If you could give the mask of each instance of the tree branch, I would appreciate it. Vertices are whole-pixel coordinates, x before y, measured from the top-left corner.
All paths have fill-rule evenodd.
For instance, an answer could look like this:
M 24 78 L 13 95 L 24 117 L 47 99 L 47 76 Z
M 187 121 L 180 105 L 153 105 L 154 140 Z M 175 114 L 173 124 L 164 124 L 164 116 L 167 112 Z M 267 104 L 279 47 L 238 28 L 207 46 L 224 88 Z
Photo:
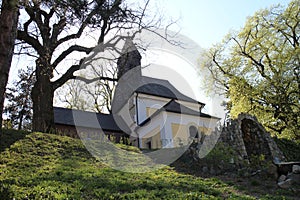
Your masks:
M 73 52 L 77 51 L 80 52 L 86 52 L 84 53 L 88 54 L 94 49 L 92 48 L 83 47 L 78 45 L 74 45 L 70 47 L 59 55 L 59 57 L 54 61 L 52 65 L 54 69 L 55 68 L 56 68 L 58 64 L 62 61 L 69 55 Z
M 78 30 L 77 33 L 69 35 L 66 36 L 57 41 L 56 46 L 58 46 L 63 43 L 70 40 L 78 38 L 80 38 L 83 32 L 83 31 L 87 26 L 92 18 L 97 12 L 98 10 L 96 9 L 94 10 L 92 10 L 82 24 Z
M 77 64 L 79 65 L 74 65 L 69 68 L 66 73 L 62 75 L 59 79 L 51 83 L 54 90 L 55 90 L 60 87 L 69 80 L 71 79 L 75 79 L 74 72 L 75 72 L 80 69 L 81 64 Z
M 97 77 L 92 79 L 88 79 L 83 77 L 77 76 L 74 75 L 74 72 L 78 71 L 81 67 L 82 62 L 83 64 L 84 59 L 82 59 L 79 65 L 74 65 L 69 68 L 66 73 L 62 75 L 59 79 L 53 82 L 52 83 L 53 89 L 55 90 L 60 87 L 69 80 L 72 79 L 74 79 L 82 81 L 88 84 L 89 84 L 96 81 L 101 80 L 114 81 L 118 81 L 118 79 L 117 78 L 113 78 L 104 76 Z
M 37 51 L 39 55 L 42 55 L 43 53 L 43 47 L 39 42 L 38 40 L 34 38 L 29 35 L 28 34 L 28 33 L 24 31 L 18 30 L 17 33 L 17 39 L 25 42 L 30 45 Z
M 78 80 L 85 82 L 87 84 L 93 83 L 93 82 L 101 80 L 106 81 L 111 81 L 115 82 L 119 80 L 117 78 L 105 77 L 103 76 L 95 78 L 89 79 L 83 77 L 77 76 L 75 77 L 77 81 Z
M 58 36 L 62 31 L 63 29 L 66 25 L 66 19 L 63 15 L 63 18 L 62 16 L 58 23 L 53 25 L 53 29 L 51 39 L 50 39 L 52 44 L 55 46 L 56 44 L 57 46 L 57 40 Z

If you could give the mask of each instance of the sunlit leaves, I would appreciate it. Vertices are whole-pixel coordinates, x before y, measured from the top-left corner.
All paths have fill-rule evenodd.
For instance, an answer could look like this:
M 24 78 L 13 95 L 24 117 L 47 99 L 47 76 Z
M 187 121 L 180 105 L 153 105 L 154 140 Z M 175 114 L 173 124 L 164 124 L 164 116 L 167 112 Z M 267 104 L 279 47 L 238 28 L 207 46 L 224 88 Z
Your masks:
M 248 18 L 244 27 L 237 33 L 232 33 L 227 36 L 222 43 L 210 49 L 208 53 L 208 60 L 202 65 L 210 71 L 216 87 L 218 88 L 222 87 L 229 99 L 229 107 L 231 116 L 235 117 L 241 112 L 246 112 L 256 115 L 261 122 L 272 132 L 298 139 L 300 138 L 299 127 L 300 98 L 299 94 L 300 88 L 299 74 L 300 62 L 300 52 L 299 48 L 300 30 L 300 1 L 294 0 L 285 8 L 278 6 L 274 6 L 268 9 L 258 11 L 254 16 Z

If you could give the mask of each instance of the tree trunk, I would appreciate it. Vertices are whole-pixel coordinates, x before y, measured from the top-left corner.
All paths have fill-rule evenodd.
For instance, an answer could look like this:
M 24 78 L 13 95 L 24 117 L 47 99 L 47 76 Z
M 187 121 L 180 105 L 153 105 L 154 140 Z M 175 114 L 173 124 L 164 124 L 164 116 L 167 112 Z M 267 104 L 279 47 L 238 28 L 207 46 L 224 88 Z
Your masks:
M 8 81 L 8 77 L 12 59 L 14 48 L 14 44 L 15 40 L 18 21 L 18 16 L 19 14 L 17 5 L 19 1 L 15 0 L 3 0 L 2 3 L 0 19 L 0 132 L 2 127 L 2 116 L 4 103 L 6 86 Z
M 38 59 L 36 63 L 37 63 L 36 68 L 36 81 L 33 88 L 31 93 L 33 104 L 33 112 L 32 127 L 33 131 L 46 132 L 50 132 L 54 131 L 54 121 L 53 104 L 54 90 L 50 80 L 52 76 L 51 74 L 52 72 L 51 67 L 45 67 L 44 65 L 51 66 L 47 62 L 43 62 L 42 59 Z
M 23 123 L 23 114 L 21 112 L 19 118 L 18 130 L 21 130 L 22 129 L 22 123 Z M 22 112 L 22 111 L 21 111 Z

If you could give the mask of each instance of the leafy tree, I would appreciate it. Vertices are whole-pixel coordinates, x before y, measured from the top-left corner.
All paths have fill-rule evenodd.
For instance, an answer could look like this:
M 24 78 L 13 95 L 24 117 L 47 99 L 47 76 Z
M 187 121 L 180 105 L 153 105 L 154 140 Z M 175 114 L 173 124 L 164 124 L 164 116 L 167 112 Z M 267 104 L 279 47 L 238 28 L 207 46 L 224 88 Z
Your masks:
M 14 44 L 16 36 L 16 32 L 17 28 L 19 12 L 18 11 L 18 0 L 3 0 L 1 5 L 0 22 L 0 50 L 1 48 L 0 55 L 0 132 L 1 134 L 2 122 L 2 117 L 3 107 L 5 95 L 5 90 L 7 85 L 8 79 L 14 48 Z
M 211 72 L 210 83 L 220 92 L 224 92 L 229 99 L 228 106 L 231 117 L 235 117 L 241 112 L 246 112 L 256 115 L 261 122 L 273 133 L 280 134 L 296 139 L 300 139 L 300 100 L 299 96 L 300 86 L 300 79 L 299 75 L 300 65 L 300 50 L 299 46 L 300 30 L 300 0 L 292 0 L 286 8 L 280 6 L 276 6 L 263 10 L 259 11 L 253 16 L 248 19 L 244 27 L 237 33 L 231 33 L 219 44 L 207 51 L 207 59 L 201 64 Z
M 135 28 L 139 30 L 149 28 L 153 28 L 160 25 L 161 19 L 155 17 L 151 19 L 147 18 L 146 11 L 148 7 L 149 0 L 143 3 L 137 2 L 128 6 L 124 0 L 79 0 L 75 1 L 59 0 L 46 0 L 44 1 L 32 0 L 24 7 L 25 15 L 18 30 L 17 39 L 23 43 L 23 46 L 19 46 L 19 50 L 26 50 L 21 52 L 36 57 L 36 81 L 32 90 L 33 112 L 33 130 L 38 131 L 49 131 L 54 128 L 53 109 L 53 103 L 54 91 L 60 87 L 70 79 L 77 79 L 89 83 L 96 79 L 91 80 L 84 77 L 78 77 L 75 72 L 78 72 L 84 61 L 84 58 L 93 52 L 94 47 L 105 42 L 103 49 L 97 49 L 103 51 L 108 48 L 113 49 L 122 38 L 120 34 Z M 86 35 L 90 35 L 97 40 L 94 44 L 89 46 L 82 41 Z M 96 78 L 100 80 L 118 81 L 114 78 L 101 76 Z M 75 52 L 78 59 L 71 62 L 66 62 Z M 56 71 L 59 71 L 59 76 L 54 77 Z M 32 51 L 27 51 L 29 46 Z
M 32 111 L 32 107 L 31 92 L 35 78 L 34 74 L 33 69 L 32 67 L 27 67 L 26 71 L 25 69 L 19 70 L 18 74 L 19 80 L 14 82 L 15 87 L 9 88 L 8 87 L 8 92 L 6 94 L 6 98 L 7 96 L 8 103 L 5 107 L 4 111 L 7 115 L 12 124 L 12 128 L 16 128 L 19 130 L 24 129 L 29 130 L 31 129 Z

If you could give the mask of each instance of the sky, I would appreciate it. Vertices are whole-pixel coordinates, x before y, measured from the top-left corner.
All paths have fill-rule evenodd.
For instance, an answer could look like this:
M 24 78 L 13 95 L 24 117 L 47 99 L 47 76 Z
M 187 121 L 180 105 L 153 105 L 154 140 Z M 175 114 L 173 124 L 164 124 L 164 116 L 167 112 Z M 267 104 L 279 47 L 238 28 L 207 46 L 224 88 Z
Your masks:
M 178 24 L 181 29 L 180 33 L 186 35 L 199 44 L 202 48 L 208 48 L 213 44 L 219 42 L 231 30 L 239 30 L 245 23 L 248 16 L 251 16 L 261 9 L 268 8 L 272 5 L 278 5 L 276 4 L 286 5 L 290 2 L 287 0 L 159 0 L 160 5 L 165 12 L 165 16 L 171 16 L 175 19 L 179 18 Z
M 264 8 L 268 8 L 272 5 L 276 5 L 280 3 L 282 5 L 286 5 L 290 2 L 286 0 L 204 0 L 152 0 L 153 8 L 157 7 L 163 13 L 166 19 L 178 19 L 177 24 L 171 28 L 175 31 L 180 30 L 180 34 L 194 41 L 196 44 L 205 49 L 210 47 L 214 44 L 220 42 L 227 33 L 232 30 L 239 30 L 245 24 L 247 17 L 252 16 L 257 11 Z M 202 101 L 208 104 L 206 111 L 210 114 L 222 117 L 223 113 L 219 112 L 223 108 L 214 108 L 216 98 L 205 97 L 199 85 L 201 77 L 200 78 L 195 66 L 192 66 L 187 62 L 175 55 L 169 55 L 161 54 L 165 55 L 157 58 L 157 64 L 162 64 L 172 68 L 176 69 L 179 74 L 183 76 L 195 92 L 199 101 Z M 10 83 L 17 78 L 18 68 L 17 66 L 23 66 L 30 65 L 30 61 L 14 59 L 12 65 L 9 78 Z M 147 73 L 153 76 L 162 75 L 162 73 L 159 74 Z M 176 80 L 172 82 L 176 87 Z M 152 13 L 157 11 L 154 8 Z M 168 77 L 167 72 L 165 77 Z
M 246 21 L 247 17 L 252 16 L 261 9 L 268 8 L 273 5 L 281 4 L 282 5 L 287 5 L 290 1 L 268 0 L 243 0 L 228 0 L 224 1 L 218 0 L 212 0 L 208 1 L 200 0 L 160 0 L 156 6 L 159 6 L 165 16 L 171 17 L 173 19 L 178 19 L 177 25 L 172 27 L 171 30 L 175 31 L 180 30 L 180 34 L 188 38 L 201 48 L 206 49 L 221 41 L 225 35 L 231 31 L 237 31 L 243 27 Z M 163 50 L 155 54 L 157 56 L 152 61 L 156 64 L 167 67 L 159 70 L 155 66 L 151 69 L 144 70 L 144 75 L 158 77 L 163 79 L 167 79 L 178 89 L 183 93 L 189 96 L 194 97 L 199 101 L 206 104 L 203 111 L 207 113 L 221 118 L 225 118 L 225 111 L 221 104 L 224 100 L 224 98 L 217 95 L 208 95 L 204 91 L 205 86 L 203 81 L 206 77 L 202 76 L 198 65 L 193 65 L 185 60 L 178 54 L 170 52 L 166 53 Z M 201 53 L 195 52 L 199 54 L 198 59 L 201 58 Z M 171 68 L 177 72 L 172 72 Z M 188 84 L 189 88 L 185 85 Z

